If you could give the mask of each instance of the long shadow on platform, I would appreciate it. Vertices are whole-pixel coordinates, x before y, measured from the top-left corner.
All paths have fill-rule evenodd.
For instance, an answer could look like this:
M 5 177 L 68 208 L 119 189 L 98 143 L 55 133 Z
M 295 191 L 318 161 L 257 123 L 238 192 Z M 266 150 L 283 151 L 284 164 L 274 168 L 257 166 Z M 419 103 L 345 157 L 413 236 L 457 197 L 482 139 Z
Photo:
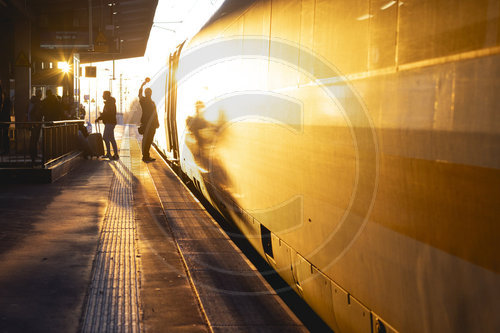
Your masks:
M 25 184 L 9 185 L 3 184 L 0 189 L 0 325 L 2 331 L 15 332 L 68 332 L 77 330 L 81 309 L 87 288 L 92 264 L 96 249 L 99 226 L 108 200 L 110 181 L 113 172 L 106 161 L 98 160 L 82 162 L 81 167 L 75 170 L 55 183 L 32 185 Z

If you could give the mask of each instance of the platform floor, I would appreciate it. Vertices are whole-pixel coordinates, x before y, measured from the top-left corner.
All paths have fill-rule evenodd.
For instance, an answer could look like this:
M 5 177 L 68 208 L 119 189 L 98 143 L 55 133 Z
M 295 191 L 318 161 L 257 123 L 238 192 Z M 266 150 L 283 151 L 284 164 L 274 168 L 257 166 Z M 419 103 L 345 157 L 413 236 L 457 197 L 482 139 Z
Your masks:
M 176 176 L 161 159 L 147 164 L 141 161 L 139 140 L 134 127 L 118 126 L 116 132 L 120 148 L 120 161 L 87 160 L 76 170 L 52 184 L 3 184 L 0 189 L 0 332 L 275 332 L 302 332 L 307 330 Z

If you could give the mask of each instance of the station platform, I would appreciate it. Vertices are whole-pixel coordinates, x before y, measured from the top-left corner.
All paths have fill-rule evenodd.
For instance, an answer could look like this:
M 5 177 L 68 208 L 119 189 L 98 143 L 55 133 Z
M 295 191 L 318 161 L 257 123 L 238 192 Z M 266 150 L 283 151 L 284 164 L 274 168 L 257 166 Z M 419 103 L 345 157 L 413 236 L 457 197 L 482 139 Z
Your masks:
M 84 161 L 80 167 L 52 184 L 4 184 L 0 191 L 0 332 L 284 332 L 306 332 L 306 328 L 173 172 L 155 153 L 156 162 L 146 163 L 141 161 L 140 142 L 134 126 L 118 126 L 115 131 L 120 147 L 120 161 L 111 161 L 104 159 Z

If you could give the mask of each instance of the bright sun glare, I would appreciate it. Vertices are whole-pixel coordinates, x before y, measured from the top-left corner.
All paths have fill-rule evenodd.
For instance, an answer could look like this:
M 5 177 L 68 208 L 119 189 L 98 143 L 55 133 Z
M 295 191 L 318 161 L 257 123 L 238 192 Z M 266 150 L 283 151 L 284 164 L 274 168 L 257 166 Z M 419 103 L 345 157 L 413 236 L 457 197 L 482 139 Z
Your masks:
M 58 70 L 59 68 L 62 72 L 67 73 L 70 71 L 70 67 L 69 63 L 65 62 L 58 62 Z
M 154 19 L 154 24 L 149 36 L 147 47 L 144 57 L 117 60 L 113 66 L 113 61 L 109 61 L 86 64 L 82 64 L 82 67 L 91 66 L 96 66 L 97 78 L 80 77 L 81 86 L 80 91 L 82 104 L 86 107 L 88 116 L 97 115 L 103 106 L 102 91 L 109 90 L 117 98 L 118 106 L 121 112 L 127 113 L 133 102 L 137 97 L 138 90 L 145 77 L 154 77 L 156 73 L 160 72 L 167 62 L 170 54 L 179 44 L 193 36 L 222 4 L 225 0 L 186 0 L 182 1 L 174 0 L 159 0 Z M 65 73 L 72 70 L 68 63 L 58 63 L 58 68 Z

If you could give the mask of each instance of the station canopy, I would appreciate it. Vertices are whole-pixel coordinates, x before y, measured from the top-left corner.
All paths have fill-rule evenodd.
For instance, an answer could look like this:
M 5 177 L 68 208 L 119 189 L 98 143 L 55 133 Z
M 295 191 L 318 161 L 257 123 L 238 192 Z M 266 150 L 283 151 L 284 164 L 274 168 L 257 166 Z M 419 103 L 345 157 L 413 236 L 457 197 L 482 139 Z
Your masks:
M 40 46 L 40 51 L 64 53 L 79 53 L 81 62 L 85 63 L 144 56 L 157 5 L 159 0 L 37 0 L 29 2 L 29 14 L 32 18 L 32 42 Z

